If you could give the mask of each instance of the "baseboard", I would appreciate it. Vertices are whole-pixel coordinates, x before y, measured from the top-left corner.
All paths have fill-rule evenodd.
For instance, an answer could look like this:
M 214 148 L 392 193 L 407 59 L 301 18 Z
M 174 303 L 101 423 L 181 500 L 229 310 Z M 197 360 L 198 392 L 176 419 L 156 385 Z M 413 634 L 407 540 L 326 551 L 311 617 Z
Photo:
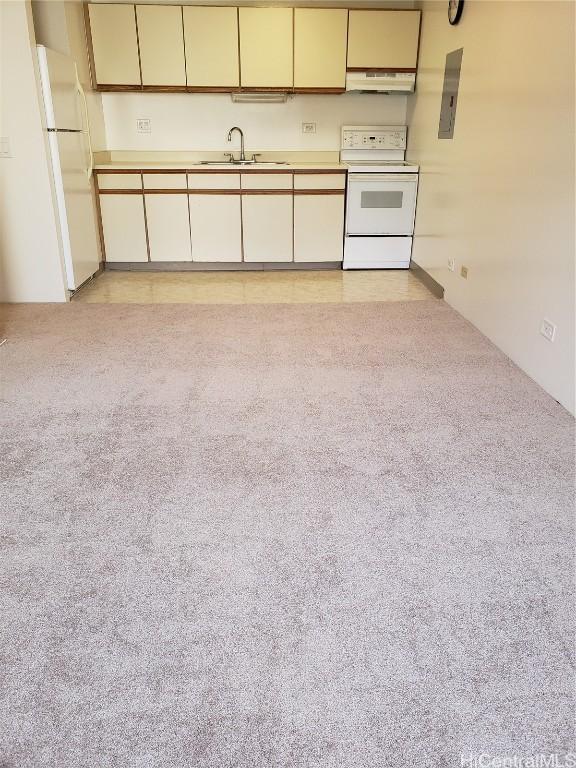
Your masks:
M 117 271 L 152 271 L 156 272 L 187 271 L 265 271 L 288 270 L 333 270 L 342 268 L 342 261 L 329 262 L 301 263 L 285 262 L 271 263 L 273 262 L 259 263 L 235 262 L 231 263 L 219 262 L 122 262 L 106 263 L 105 269 Z
M 410 270 L 414 276 L 428 288 L 434 296 L 442 300 L 444 296 L 444 288 L 427 272 L 413 261 L 410 262 Z

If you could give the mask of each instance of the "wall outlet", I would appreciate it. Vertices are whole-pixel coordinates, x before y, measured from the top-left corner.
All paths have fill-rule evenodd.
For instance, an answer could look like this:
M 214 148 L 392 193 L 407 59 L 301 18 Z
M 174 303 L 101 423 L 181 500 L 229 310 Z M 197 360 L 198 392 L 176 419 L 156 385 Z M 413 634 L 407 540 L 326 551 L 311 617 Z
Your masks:
M 463 278 L 467 279 L 468 275 L 468 269 L 466 266 L 462 266 L 460 270 L 460 274 Z
M 546 319 L 544 319 L 541 324 L 540 328 L 540 332 L 548 341 L 553 342 L 555 337 L 556 331 L 556 325 L 550 321 Z
M 456 267 L 456 263 L 454 258 L 449 258 L 448 261 L 448 269 L 452 272 L 454 272 Z
M 303 122 L 302 125 L 302 133 L 305 134 L 315 134 L 316 132 L 316 123 L 314 122 Z
M 8 158 L 12 157 L 10 149 L 10 142 L 9 137 L 0 137 L 0 158 Z
M 151 126 L 151 119 L 145 118 L 140 118 L 136 120 L 136 132 L 140 134 L 151 134 L 152 131 Z

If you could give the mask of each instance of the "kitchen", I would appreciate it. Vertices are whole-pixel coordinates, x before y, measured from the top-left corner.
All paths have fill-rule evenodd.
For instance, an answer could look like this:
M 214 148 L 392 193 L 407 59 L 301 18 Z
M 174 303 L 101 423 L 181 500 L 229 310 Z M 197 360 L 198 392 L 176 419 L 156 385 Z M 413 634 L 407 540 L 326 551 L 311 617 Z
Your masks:
M 92 151 L 87 103 L 73 59 L 43 46 L 38 47 L 52 161 L 56 181 L 68 288 L 72 295 L 101 269 L 143 269 L 390 268 L 409 268 L 415 214 L 418 167 L 405 165 L 406 127 L 396 122 L 405 115 L 407 93 L 414 92 L 420 32 L 419 10 L 358 10 L 319 8 L 253 8 L 89 3 L 85 7 L 86 40 L 93 89 L 106 95 L 106 109 L 123 115 L 117 122 L 132 129 L 125 146 L 134 144 L 133 132 L 148 138 L 147 151 Z M 193 152 L 172 151 L 177 118 L 164 129 L 148 116 L 126 121 L 126 108 L 150 114 L 150 103 L 160 92 L 164 112 L 184 107 L 172 100 L 186 98 L 188 110 L 211 113 L 205 94 L 210 93 L 215 108 L 242 123 L 259 123 L 247 134 L 236 124 L 227 133 L 227 143 L 237 152 L 222 152 L 225 130 L 203 124 Z M 317 135 L 317 121 L 301 122 L 302 136 L 281 136 L 268 123 L 268 118 L 284 120 L 288 111 L 322 115 L 319 134 L 338 131 L 340 152 L 313 149 L 327 144 Z M 87 189 L 92 183 L 97 194 L 97 227 L 101 235 L 101 260 L 94 243 L 89 257 L 86 234 L 91 205 Z M 338 126 L 345 113 L 343 98 L 356 118 L 364 113 L 389 114 L 393 125 Z M 72 157 L 65 145 L 77 144 L 77 167 L 62 170 L 60 156 Z M 87 164 L 83 212 L 75 184 Z M 162 135 L 161 150 L 150 151 L 157 131 Z M 332 101 L 332 115 L 326 115 L 325 99 Z M 181 146 L 194 142 L 193 129 Z M 84 115 L 76 105 L 81 98 Z

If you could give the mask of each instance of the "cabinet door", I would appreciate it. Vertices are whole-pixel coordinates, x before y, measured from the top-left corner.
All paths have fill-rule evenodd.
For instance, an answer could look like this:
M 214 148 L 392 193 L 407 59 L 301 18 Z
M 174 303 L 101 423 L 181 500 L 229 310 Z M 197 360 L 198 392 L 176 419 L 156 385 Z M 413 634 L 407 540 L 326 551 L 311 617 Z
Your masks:
M 344 194 L 316 195 L 296 194 L 294 200 L 294 262 L 333 262 L 342 261 L 343 257 L 344 215 Z
M 395 10 L 349 10 L 349 21 L 347 68 L 357 69 L 415 70 L 417 62 L 420 21 L 420 11 L 412 10 L 403 11 Z
M 187 86 L 205 88 L 212 87 L 239 87 L 238 8 L 226 7 L 184 6 L 183 11 L 186 58 Z
M 187 194 L 145 194 L 146 216 L 150 258 L 150 262 L 188 262 L 192 261 L 190 234 L 190 230 Z
M 263 8 L 241 7 L 239 11 L 240 59 L 241 83 L 242 87 L 283 88 L 291 88 L 293 84 L 293 10 L 289 8 Z
M 294 19 L 294 88 L 345 88 L 347 36 L 348 10 L 344 9 L 324 9 L 296 8 Z
M 133 5 L 113 4 L 98 4 L 88 4 L 89 21 L 94 67 L 94 77 L 98 86 L 113 85 L 140 86 L 141 82 L 136 25 L 135 9 Z
M 143 196 L 139 194 L 104 194 L 99 197 L 102 227 L 105 246 L 106 262 L 148 262 L 148 250 L 147 246 Z
M 182 9 L 178 6 L 137 5 L 136 9 L 142 78 L 142 84 L 150 86 L 186 86 L 186 76 L 182 14 Z
M 291 262 L 293 258 L 293 198 L 292 193 L 286 194 L 262 194 L 242 195 L 242 212 L 244 259 L 245 262 Z
M 241 203 L 239 194 L 190 194 L 189 199 L 193 262 L 242 262 L 241 221 Z

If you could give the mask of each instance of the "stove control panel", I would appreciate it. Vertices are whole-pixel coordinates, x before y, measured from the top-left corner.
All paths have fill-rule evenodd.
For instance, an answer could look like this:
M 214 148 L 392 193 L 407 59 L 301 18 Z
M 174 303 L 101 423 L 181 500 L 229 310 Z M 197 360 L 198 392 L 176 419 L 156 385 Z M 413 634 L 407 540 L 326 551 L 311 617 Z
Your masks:
M 343 126 L 341 137 L 341 150 L 405 150 L 407 130 L 406 126 Z

